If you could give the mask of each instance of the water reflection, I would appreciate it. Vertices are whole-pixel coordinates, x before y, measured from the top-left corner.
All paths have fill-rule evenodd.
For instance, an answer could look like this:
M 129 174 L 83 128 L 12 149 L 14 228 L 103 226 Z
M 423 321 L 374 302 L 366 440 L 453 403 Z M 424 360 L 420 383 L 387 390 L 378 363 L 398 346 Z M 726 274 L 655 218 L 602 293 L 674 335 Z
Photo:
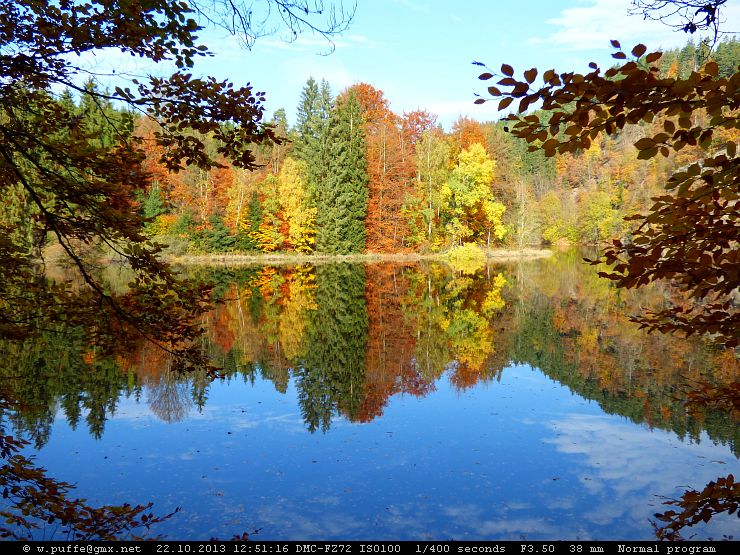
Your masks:
M 738 381 L 738 358 L 699 341 L 642 333 L 627 319 L 632 312 L 666 303 L 670 295 L 659 287 L 630 291 L 617 290 L 573 254 L 464 272 L 439 264 L 373 265 L 352 264 L 191 270 L 194 274 L 217 281 L 218 306 L 205 317 L 202 348 L 223 371 L 224 381 L 213 383 L 205 372 L 182 375 L 173 373 L 168 355 L 146 343 L 106 358 L 78 332 L 48 333 L 35 342 L 0 344 L 2 396 L 15 403 L 12 411 L 2 407 L 1 423 L 32 437 L 38 449 L 48 444 L 48 458 L 95 457 L 98 451 L 126 443 L 124 430 L 142 430 L 134 448 L 111 470 L 124 476 L 130 466 L 143 474 L 155 462 L 167 478 L 166 502 L 181 495 L 229 517 L 236 528 L 210 528 L 183 515 L 171 533 L 190 537 L 227 536 L 264 524 L 274 538 L 512 538 L 605 537 L 617 523 L 624 536 L 644 539 L 645 521 L 660 508 L 653 495 L 678 495 L 674 487 L 727 472 L 728 453 L 738 454 L 737 414 L 715 410 L 687 411 L 681 402 L 682 390 L 701 379 L 720 386 Z M 86 428 L 97 441 L 70 454 L 63 446 L 76 428 Z M 106 477 L 80 471 L 77 481 L 106 491 Z M 143 502 L 164 478 L 142 479 Z M 243 480 L 213 478 L 230 465 Z M 369 504 L 377 490 L 396 494 Z M 707 468 L 697 472 L 698 457 L 707 457 Z M 293 452 L 291 463 L 270 458 Z M 196 484 L 212 484 L 201 492 Z
M 665 302 L 666 294 L 657 287 L 627 292 L 613 288 L 574 255 L 546 260 L 482 269 L 475 273 L 457 272 L 444 265 L 373 265 L 349 264 L 211 271 L 199 269 L 203 277 L 216 278 L 221 302 L 202 322 L 207 330 L 202 347 L 228 379 L 267 380 L 283 394 L 291 378 L 295 379 L 301 413 L 308 431 L 327 431 L 338 416 L 364 423 L 380 416 L 391 397 L 400 393 L 424 398 L 447 370 L 454 388 L 462 390 L 500 377 L 502 369 L 513 362 L 534 366 L 581 396 L 598 402 L 607 413 L 616 413 L 652 427 L 671 430 L 679 436 L 697 438 L 702 428 L 714 439 L 737 446 L 738 429 L 731 413 L 711 412 L 690 416 L 678 401 L 682 386 L 703 378 L 717 384 L 731 384 L 738 376 L 738 360 L 729 352 L 714 351 L 700 341 L 641 333 L 627 318 L 635 310 Z M 80 333 L 46 334 L 37 342 L 2 344 L 4 395 L 20 404 L 8 417 L 16 429 L 29 433 L 39 447 L 46 442 L 58 408 L 74 429 L 83 417 L 92 436 L 101 437 L 107 416 L 114 414 L 120 396 L 144 398 L 154 414 L 166 422 L 178 421 L 207 404 L 210 381 L 205 373 L 182 376 L 171 371 L 167 354 L 142 341 L 138 349 L 111 358 L 99 357 Z

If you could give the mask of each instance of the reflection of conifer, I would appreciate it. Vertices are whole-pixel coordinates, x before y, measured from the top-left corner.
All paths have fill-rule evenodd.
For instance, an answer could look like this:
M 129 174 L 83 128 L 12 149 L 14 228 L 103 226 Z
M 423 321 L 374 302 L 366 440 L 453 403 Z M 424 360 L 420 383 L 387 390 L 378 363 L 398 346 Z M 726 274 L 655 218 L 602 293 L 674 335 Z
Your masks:
M 328 430 L 333 413 L 340 412 L 353 421 L 363 400 L 368 330 L 368 320 L 365 296 L 365 268 L 360 265 L 331 265 L 317 267 L 316 309 L 309 334 L 309 348 L 303 367 L 297 372 L 299 397 L 305 421 L 311 432 L 317 429 Z
M 129 393 L 134 390 L 127 377 L 113 360 L 100 357 L 91 359 L 91 350 L 81 329 L 73 329 L 63 333 L 46 333 L 22 343 L 6 341 L 0 342 L 0 378 L 4 385 L 3 398 L 18 401 L 18 409 L 9 417 L 16 430 L 29 436 L 37 448 L 46 444 L 59 406 L 71 427 L 76 427 L 83 415 L 90 432 L 95 437 L 100 437 L 104 430 L 105 421 L 114 412 L 120 393 Z
M 333 409 L 333 392 L 327 375 L 321 368 L 315 369 L 303 368 L 298 371 L 298 399 L 301 413 L 308 430 L 312 433 L 319 429 L 323 432 L 329 431 Z

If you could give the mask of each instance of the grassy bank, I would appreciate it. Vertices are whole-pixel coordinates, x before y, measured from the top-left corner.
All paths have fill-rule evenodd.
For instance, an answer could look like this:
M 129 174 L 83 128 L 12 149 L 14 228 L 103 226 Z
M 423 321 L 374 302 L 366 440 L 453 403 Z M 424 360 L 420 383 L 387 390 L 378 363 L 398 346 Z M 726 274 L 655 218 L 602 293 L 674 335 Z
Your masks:
M 173 264 L 192 265 L 277 265 L 322 264 L 344 262 L 372 263 L 435 261 L 445 262 L 448 258 L 448 253 L 421 254 L 417 253 L 372 253 L 341 255 L 321 254 L 277 253 L 242 254 L 229 253 L 217 254 L 169 256 L 165 258 Z M 503 261 L 546 257 L 551 255 L 552 251 L 548 249 L 540 249 L 528 248 L 523 250 L 505 249 L 483 250 L 487 259 L 493 261 Z

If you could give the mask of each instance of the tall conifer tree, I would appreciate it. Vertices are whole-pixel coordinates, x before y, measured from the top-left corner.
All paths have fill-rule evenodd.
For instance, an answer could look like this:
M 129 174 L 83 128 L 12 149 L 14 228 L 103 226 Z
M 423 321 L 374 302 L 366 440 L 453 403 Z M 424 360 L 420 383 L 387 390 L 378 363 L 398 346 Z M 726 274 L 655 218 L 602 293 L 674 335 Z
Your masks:
M 351 91 L 332 113 L 327 137 L 328 173 L 316 190 L 317 218 L 317 251 L 344 254 L 364 251 L 366 238 L 365 223 L 368 201 L 368 180 L 366 168 L 364 129 L 362 123 L 362 108 Z
M 317 188 L 326 177 L 328 170 L 327 136 L 332 107 L 332 98 L 329 84 L 323 79 L 320 85 L 310 76 L 302 90 L 297 111 L 297 120 L 295 131 L 297 136 L 294 142 L 298 156 L 306 164 L 307 184 L 311 204 L 315 205 L 315 193 Z

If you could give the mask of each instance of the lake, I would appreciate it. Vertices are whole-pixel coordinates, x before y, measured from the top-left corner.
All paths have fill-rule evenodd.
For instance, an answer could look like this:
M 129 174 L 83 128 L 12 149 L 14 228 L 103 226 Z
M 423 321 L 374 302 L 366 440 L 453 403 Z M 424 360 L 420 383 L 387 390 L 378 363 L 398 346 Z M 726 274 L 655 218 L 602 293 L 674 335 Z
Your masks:
M 303 266 L 188 269 L 194 276 L 215 280 L 218 307 L 204 319 L 203 347 L 225 376 L 213 382 L 200 372 L 182 376 L 169 371 L 167 355 L 146 344 L 114 358 L 101 357 L 87 346 L 83 335 L 61 338 L 49 335 L 23 349 L 2 346 L 5 394 L 19 401 L 18 409 L 0 413 L 6 433 L 21 433 L 33 442 L 26 451 L 52 476 L 77 485 L 76 493 L 93 503 L 154 502 L 154 512 L 180 511 L 153 530 L 172 539 L 228 538 L 246 531 L 259 540 L 356 539 L 528 540 L 551 539 L 654 539 L 653 514 L 669 509 L 661 502 L 733 472 L 738 475 L 739 426 L 731 413 L 683 406 L 681 399 L 702 376 L 717 385 L 737 381 L 737 359 L 700 341 L 641 333 L 628 315 L 668 302 L 667 292 L 658 286 L 636 291 L 617 290 L 571 251 L 546 259 L 460 268 L 434 263 L 394 264 L 328 264 Z M 687 531 L 686 537 L 719 539 L 739 532 L 735 516 L 719 517 Z M 53 540 L 53 525 L 35 535 Z

